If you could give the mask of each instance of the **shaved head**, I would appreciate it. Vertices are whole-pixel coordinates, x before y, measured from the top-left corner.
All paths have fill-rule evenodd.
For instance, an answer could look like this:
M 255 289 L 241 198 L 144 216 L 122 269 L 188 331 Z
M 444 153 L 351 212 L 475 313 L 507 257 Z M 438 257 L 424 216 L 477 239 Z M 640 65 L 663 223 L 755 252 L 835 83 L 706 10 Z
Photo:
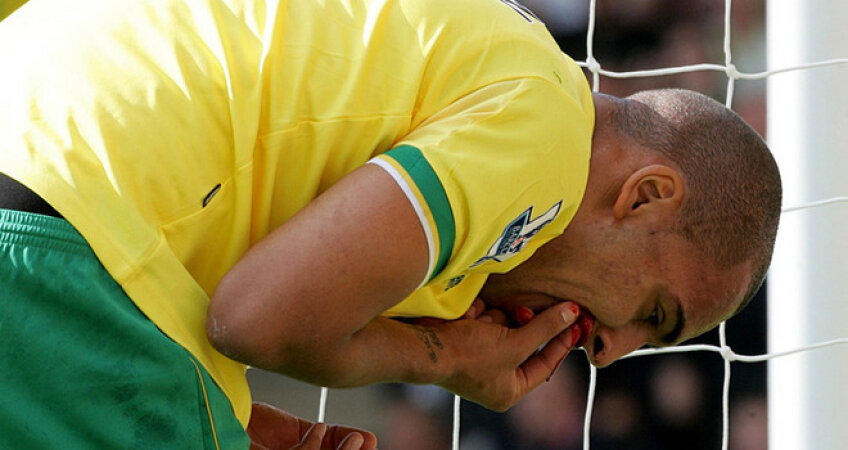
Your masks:
M 618 105 L 614 113 L 614 120 L 620 132 L 642 146 L 662 154 L 678 166 L 685 180 L 687 196 L 675 230 L 720 268 L 727 268 L 748 261 L 753 263 L 754 275 L 740 308 L 744 307 L 760 286 L 770 263 L 780 214 L 782 191 L 779 171 L 772 155 L 762 138 L 737 114 L 709 97 L 692 91 L 676 89 L 662 89 L 639 92 Z

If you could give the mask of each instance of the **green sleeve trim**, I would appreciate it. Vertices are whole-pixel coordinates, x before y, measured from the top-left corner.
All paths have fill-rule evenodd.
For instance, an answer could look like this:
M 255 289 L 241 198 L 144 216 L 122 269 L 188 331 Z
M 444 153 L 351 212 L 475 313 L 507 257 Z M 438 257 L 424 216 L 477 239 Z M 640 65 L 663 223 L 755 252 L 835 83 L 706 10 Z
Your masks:
M 417 186 L 428 206 L 434 219 L 439 239 L 439 246 L 437 260 L 432 273 L 428 279 L 429 282 L 444 269 L 451 255 L 455 240 L 455 222 L 450 203 L 446 193 L 436 173 L 418 148 L 408 145 L 401 145 L 389 151 L 384 155 L 391 157 L 400 164 Z

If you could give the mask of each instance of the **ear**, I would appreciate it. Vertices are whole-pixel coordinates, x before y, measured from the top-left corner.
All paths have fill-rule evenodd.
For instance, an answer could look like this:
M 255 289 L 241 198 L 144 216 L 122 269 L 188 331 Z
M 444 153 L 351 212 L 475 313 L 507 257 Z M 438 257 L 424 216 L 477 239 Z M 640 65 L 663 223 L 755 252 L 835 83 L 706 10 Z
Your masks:
M 613 207 L 613 213 L 616 220 L 622 220 L 628 217 L 647 214 L 656 214 L 655 218 L 672 217 L 678 213 L 684 199 L 684 187 L 682 178 L 678 171 L 666 165 L 649 165 L 638 170 L 627 178 L 621 188 Z

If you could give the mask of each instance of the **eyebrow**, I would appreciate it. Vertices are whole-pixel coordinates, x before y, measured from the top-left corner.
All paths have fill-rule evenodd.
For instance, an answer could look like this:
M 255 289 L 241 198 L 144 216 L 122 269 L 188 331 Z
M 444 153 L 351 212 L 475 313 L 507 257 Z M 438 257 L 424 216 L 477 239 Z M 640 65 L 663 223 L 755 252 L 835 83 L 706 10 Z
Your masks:
M 660 339 L 664 344 L 671 345 L 678 341 L 683 330 L 685 326 L 685 319 L 683 311 L 678 297 L 674 297 L 674 302 L 677 307 L 677 320 L 674 328 L 668 333 L 662 336 Z

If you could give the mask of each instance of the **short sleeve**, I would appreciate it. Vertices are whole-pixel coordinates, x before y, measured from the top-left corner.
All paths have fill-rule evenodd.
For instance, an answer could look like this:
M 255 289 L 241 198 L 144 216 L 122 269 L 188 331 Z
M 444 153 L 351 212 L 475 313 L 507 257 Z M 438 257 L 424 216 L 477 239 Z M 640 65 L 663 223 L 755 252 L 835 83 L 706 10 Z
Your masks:
M 448 310 L 461 314 L 482 286 L 486 274 L 506 272 L 529 257 L 543 243 L 560 234 L 576 212 L 583 195 L 587 178 L 594 113 L 586 104 L 547 80 L 524 78 L 490 84 L 459 99 L 426 121 L 390 150 L 371 161 L 389 172 L 406 194 L 418 214 L 430 246 L 429 272 L 420 287 L 428 292 L 418 292 L 392 310 L 402 315 L 434 315 L 424 307 L 428 301 L 443 314 Z M 402 307 L 415 303 L 409 311 Z M 461 298 L 445 300 L 444 296 Z

